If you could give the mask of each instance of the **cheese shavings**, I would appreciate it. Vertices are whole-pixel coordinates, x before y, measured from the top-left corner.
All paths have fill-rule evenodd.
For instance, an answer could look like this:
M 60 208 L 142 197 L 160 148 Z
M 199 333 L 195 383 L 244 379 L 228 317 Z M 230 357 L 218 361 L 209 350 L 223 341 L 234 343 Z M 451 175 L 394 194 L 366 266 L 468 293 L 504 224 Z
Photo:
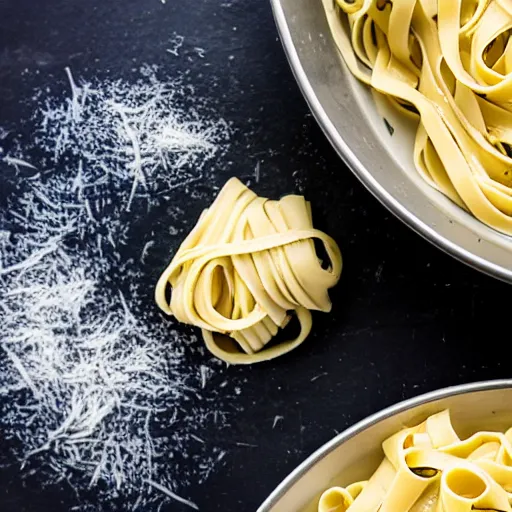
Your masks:
M 64 98 L 40 91 L 36 96 L 37 104 L 32 117 L 33 145 L 6 148 L 4 162 L 19 171 L 36 169 L 42 172 L 29 181 L 17 179 L 0 217 L 0 319 L 2 326 L 0 337 L 0 425 L 5 449 L 9 451 L 14 477 L 35 475 L 43 487 L 66 484 L 75 490 L 79 510 L 111 510 L 117 499 L 126 510 L 150 510 L 169 499 L 194 505 L 183 496 L 189 484 L 201 484 L 222 461 L 225 451 L 198 440 L 207 426 L 223 427 L 228 409 L 215 382 L 222 370 L 220 364 L 205 359 L 194 346 L 197 341 L 191 332 L 170 330 L 155 313 L 144 293 L 148 283 L 144 261 L 153 242 L 147 240 L 141 256 L 127 257 L 126 249 L 136 237 L 133 226 L 152 208 L 172 197 L 173 192 L 209 178 L 208 161 L 223 154 L 230 129 L 223 120 L 213 120 L 198 112 L 205 105 L 182 80 L 164 81 L 157 77 L 157 69 L 145 66 L 135 84 L 117 80 L 78 81 L 66 70 L 72 94 Z M 186 362 L 194 350 L 201 359 L 201 372 Z M 42 154 L 41 162 L 23 155 Z

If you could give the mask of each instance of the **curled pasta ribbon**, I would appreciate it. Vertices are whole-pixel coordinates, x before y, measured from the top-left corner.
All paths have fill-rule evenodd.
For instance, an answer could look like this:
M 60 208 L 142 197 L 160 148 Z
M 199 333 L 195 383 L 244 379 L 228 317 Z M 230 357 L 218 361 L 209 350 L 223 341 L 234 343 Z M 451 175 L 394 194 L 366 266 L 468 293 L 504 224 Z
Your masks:
M 428 418 L 422 423 L 413 427 L 404 429 L 384 441 L 383 446 L 385 457 L 377 470 L 367 482 L 358 482 L 347 487 L 333 487 L 322 494 L 318 506 L 318 512 L 469 512 L 477 510 L 491 512 L 510 512 L 512 500 L 512 429 L 505 433 L 481 431 L 461 441 L 451 424 L 449 411 L 445 410 Z
M 324 491 L 319 500 L 318 510 L 321 512 L 346 512 L 355 499 L 361 492 L 367 482 L 361 481 L 362 482 L 357 482 L 350 485 L 346 488 L 338 487 L 333 487 Z
M 310 204 L 301 196 L 290 195 L 274 201 L 259 197 L 233 177 L 225 185 L 211 206 L 202 213 L 197 224 L 182 244 L 171 262 L 158 281 L 155 292 L 156 302 L 161 309 L 181 322 L 200 327 L 207 347 L 214 355 L 227 362 L 235 364 L 252 363 L 274 358 L 291 350 L 303 342 L 311 330 L 312 322 L 310 310 L 329 312 L 332 306 L 327 291 L 339 281 L 342 265 L 341 253 L 334 240 L 322 232 L 313 228 Z M 300 325 L 300 332 L 295 339 L 268 346 L 270 341 L 290 320 L 290 312 L 294 312 Z M 323 268 L 315 250 L 314 239 L 322 243 L 330 261 L 329 268 Z M 170 303 L 166 296 L 171 287 Z
M 403 113 L 418 120 L 413 156 L 416 169 L 426 182 L 490 227 L 507 234 L 512 234 L 512 47 L 512 5 L 509 0 L 336 0 L 322 0 L 333 37 L 340 54 L 350 70 L 357 78 L 384 95 Z M 345 13 L 348 23 L 348 31 L 343 27 L 341 13 Z

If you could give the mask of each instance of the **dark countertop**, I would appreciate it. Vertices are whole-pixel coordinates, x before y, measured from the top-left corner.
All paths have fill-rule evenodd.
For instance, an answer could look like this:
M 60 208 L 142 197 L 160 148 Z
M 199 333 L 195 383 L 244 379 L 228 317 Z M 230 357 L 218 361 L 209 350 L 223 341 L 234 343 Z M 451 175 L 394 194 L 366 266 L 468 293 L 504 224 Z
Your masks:
M 131 78 L 135 64 L 154 63 L 171 73 L 185 70 L 198 95 L 214 100 L 216 112 L 234 126 L 230 147 L 215 171 L 214 182 L 220 187 L 231 174 L 250 180 L 259 161 L 261 180 L 252 186 L 257 193 L 274 197 L 293 192 L 303 193 L 312 203 L 317 226 L 336 238 L 344 255 L 344 272 L 338 287 L 332 291 L 333 313 L 315 315 L 312 335 L 299 349 L 275 361 L 250 367 L 230 367 L 222 377 L 241 387 L 238 395 L 232 383 L 223 388 L 232 408 L 228 427 L 203 432 L 204 441 L 226 448 L 224 461 L 204 484 L 193 484 L 183 491 L 205 511 L 254 510 L 295 466 L 334 435 L 364 417 L 398 401 L 445 386 L 487 379 L 511 377 L 499 345 L 510 310 L 507 286 L 466 267 L 424 241 L 385 210 L 344 166 L 311 116 L 292 75 L 279 42 L 268 2 L 238 0 L 181 2 L 174 0 L 93 0 L 86 2 L 63 0 L 0 0 L 0 126 L 17 126 L 30 114 L 27 100 L 34 88 L 68 88 L 63 69 L 69 65 L 78 76 Z M 5 510 L 69 510 L 74 501 L 58 488 L 43 491 L 32 483 L 30 487 L 16 486 L 16 469 L 0 471 L 0 509 Z M 170 241 L 162 237 L 145 270 L 150 287 L 167 261 Z M 203 198 L 193 202 L 185 195 L 180 197 L 192 223 L 214 193 L 205 186 Z M 172 58 L 165 50 L 174 33 L 184 36 L 181 58 Z M 204 59 L 192 58 L 194 46 L 205 49 Z M 1 179 L 2 195 L 10 194 L 10 180 Z M 172 501 L 161 510 L 182 510 Z M 197 354 L 190 364 L 200 364 L 204 356 Z M 139 229 L 154 221 L 154 217 L 141 223 Z M 135 240 L 133 247 L 140 254 L 141 245 Z M 152 215 L 165 217 L 165 208 Z M 273 429 L 274 417 L 283 417 Z

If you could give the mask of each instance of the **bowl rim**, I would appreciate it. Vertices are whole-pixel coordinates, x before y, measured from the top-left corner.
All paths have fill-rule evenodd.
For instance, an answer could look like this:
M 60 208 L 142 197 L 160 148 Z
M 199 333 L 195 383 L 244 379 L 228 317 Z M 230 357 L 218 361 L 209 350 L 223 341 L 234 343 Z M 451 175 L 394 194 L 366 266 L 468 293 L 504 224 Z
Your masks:
M 475 269 L 495 278 L 512 284 L 512 269 L 495 263 L 464 248 L 439 233 L 416 215 L 407 209 L 384 188 L 363 165 L 341 136 L 323 108 L 312 86 L 304 69 L 294 43 L 281 0 L 270 0 L 274 18 L 282 45 L 293 73 L 301 91 L 312 113 L 328 140 L 348 167 L 369 191 L 375 197 L 390 211 L 415 232 L 448 254 Z
M 464 394 L 508 388 L 512 388 L 512 379 L 497 379 L 457 385 L 447 387 L 425 393 L 412 398 L 401 401 L 363 419 L 345 430 L 320 447 L 291 472 L 274 490 L 260 506 L 256 512 L 269 512 L 297 481 L 322 459 L 350 439 L 370 427 L 386 419 L 413 408 L 417 406 L 426 404 L 446 398 Z

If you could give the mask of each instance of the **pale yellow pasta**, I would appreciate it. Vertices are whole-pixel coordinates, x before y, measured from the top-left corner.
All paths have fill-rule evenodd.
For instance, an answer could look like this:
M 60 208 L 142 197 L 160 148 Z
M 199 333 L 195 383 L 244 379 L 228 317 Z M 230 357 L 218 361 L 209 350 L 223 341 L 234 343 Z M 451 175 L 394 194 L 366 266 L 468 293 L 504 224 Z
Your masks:
M 459 438 L 452 426 L 448 409 L 427 418 L 422 424 L 404 429 L 387 439 L 382 445 L 385 457 L 378 469 L 366 483 L 358 482 L 357 496 L 350 492 L 351 487 L 334 487 L 325 491 L 319 501 L 318 512 L 329 512 L 328 505 L 338 503 L 338 507 L 331 510 L 342 512 L 469 512 L 477 510 L 491 512 L 512 512 L 512 446 L 510 442 L 511 432 L 479 432 L 464 440 Z
M 332 487 L 324 492 L 320 498 L 318 508 L 318 512 L 346 512 L 353 502 L 353 498 L 350 494 L 347 489 L 339 487 Z
M 318 508 L 319 512 L 346 512 L 355 499 L 361 492 L 368 482 L 364 481 L 360 481 L 349 485 L 345 488 L 339 487 L 331 487 L 324 492 L 320 498 Z
M 512 234 L 512 42 L 510 36 L 512 25 L 512 3 L 508 0 L 322 0 L 333 37 L 340 54 L 352 73 L 359 79 L 387 97 L 393 105 L 409 116 L 414 115 L 419 120 L 413 153 L 416 168 L 425 181 L 486 224 L 506 234 Z
M 233 364 L 251 363 L 271 359 L 291 350 L 303 342 L 310 332 L 312 323 L 310 310 L 329 312 L 332 306 L 327 291 L 339 281 L 342 265 L 341 254 L 335 241 L 324 233 L 313 228 L 310 204 L 301 196 L 287 196 L 278 201 L 271 201 L 257 196 L 234 177 L 227 182 L 211 206 L 202 213 L 195 227 L 184 241 L 157 283 L 155 294 L 157 304 L 166 313 L 185 323 L 201 327 L 206 347 L 217 357 Z M 295 339 L 268 346 L 271 339 L 289 322 L 292 311 L 300 323 L 300 331 Z M 321 243 L 329 260 L 324 268 L 316 253 L 313 239 Z M 172 289 L 170 302 L 166 294 Z

